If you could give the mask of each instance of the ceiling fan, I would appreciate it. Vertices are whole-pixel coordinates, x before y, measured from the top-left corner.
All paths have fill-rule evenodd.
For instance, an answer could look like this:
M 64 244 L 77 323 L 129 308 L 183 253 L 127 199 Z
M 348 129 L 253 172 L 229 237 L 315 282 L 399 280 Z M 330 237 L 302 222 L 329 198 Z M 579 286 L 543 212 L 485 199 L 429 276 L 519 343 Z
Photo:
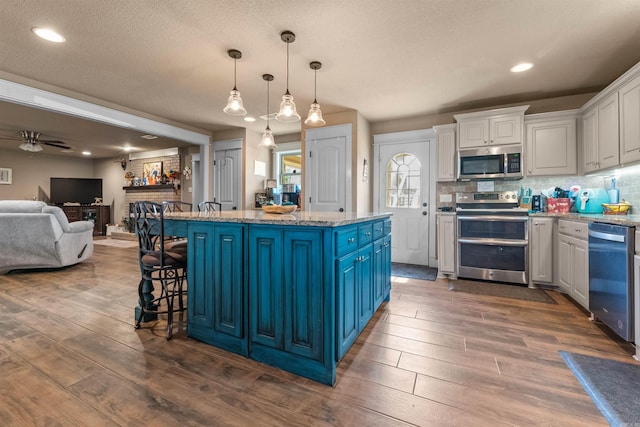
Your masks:
M 40 139 L 40 132 L 34 131 L 21 130 L 19 133 L 21 138 L 0 138 L 3 139 L 19 140 L 23 143 L 18 147 L 25 151 L 34 152 L 43 151 L 42 145 L 46 145 L 62 149 L 72 149 L 65 142 L 56 140 L 44 140 Z

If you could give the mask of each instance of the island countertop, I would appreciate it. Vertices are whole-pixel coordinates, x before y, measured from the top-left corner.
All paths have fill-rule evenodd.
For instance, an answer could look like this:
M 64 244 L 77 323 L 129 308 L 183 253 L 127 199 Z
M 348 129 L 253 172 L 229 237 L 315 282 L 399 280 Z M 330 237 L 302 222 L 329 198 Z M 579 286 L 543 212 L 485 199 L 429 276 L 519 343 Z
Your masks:
M 330 227 L 335 227 L 369 221 L 379 219 L 384 219 L 390 217 L 392 213 L 364 213 L 344 212 L 345 213 L 334 212 L 297 211 L 289 214 L 279 214 L 267 213 L 261 210 L 232 210 L 230 211 L 194 212 L 179 212 L 165 213 L 165 218 L 173 220 L 205 221 L 212 222 L 267 224 Z

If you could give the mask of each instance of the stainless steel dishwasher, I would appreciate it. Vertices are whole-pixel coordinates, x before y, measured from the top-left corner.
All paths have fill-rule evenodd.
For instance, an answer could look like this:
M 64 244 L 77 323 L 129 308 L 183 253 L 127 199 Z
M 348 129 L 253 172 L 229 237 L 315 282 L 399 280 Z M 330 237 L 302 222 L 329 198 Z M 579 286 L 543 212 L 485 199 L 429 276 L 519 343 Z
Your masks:
M 589 225 L 589 308 L 593 315 L 626 341 L 632 341 L 634 336 L 633 325 L 633 271 L 634 237 L 635 228 L 631 227 L 594 222 Z

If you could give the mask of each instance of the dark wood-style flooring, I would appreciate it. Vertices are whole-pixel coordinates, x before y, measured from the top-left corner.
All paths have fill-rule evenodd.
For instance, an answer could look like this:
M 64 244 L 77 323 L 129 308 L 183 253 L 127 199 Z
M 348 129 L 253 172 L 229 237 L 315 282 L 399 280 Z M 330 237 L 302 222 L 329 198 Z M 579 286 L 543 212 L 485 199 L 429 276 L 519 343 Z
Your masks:
M 98 246 L 89 262 L 56 271 L 15 273 L 0 277 L 0 426 L 105 426 L 124 425 L 147 426 L 393 426 L 607 426 L 606 422 L 558 354 L 558 349 L 631 362 L 631 347 L 610 337 L 560 292 L 547 291 L 559 304 L 553 305 L 447 291 L 447 280 L 428 281 L 394 278 L 390 303 L 383 304 L 339 366 L 337 385 L 329 387 L 215 348 L 186 337 L 184 319 L 176 323 L 173 340 L 165 341 L 163 320 L 135 330 L 133 316 L 139 275 L 135 250 Z

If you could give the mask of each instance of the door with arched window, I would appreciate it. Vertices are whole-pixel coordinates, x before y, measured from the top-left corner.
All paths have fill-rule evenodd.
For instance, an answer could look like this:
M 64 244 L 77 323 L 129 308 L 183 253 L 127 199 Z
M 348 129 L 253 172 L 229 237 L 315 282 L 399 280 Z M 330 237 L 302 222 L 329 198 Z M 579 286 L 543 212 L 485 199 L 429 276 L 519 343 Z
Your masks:
M 377 188 L 378 211 L 392 213 L 392 262 L 422 265 L 429 265 L 429 219 L 428 212 L 429 190 L 429 141 L 407 142 L 383 144 L 376 145 L 379 169 L 376 174 Z

